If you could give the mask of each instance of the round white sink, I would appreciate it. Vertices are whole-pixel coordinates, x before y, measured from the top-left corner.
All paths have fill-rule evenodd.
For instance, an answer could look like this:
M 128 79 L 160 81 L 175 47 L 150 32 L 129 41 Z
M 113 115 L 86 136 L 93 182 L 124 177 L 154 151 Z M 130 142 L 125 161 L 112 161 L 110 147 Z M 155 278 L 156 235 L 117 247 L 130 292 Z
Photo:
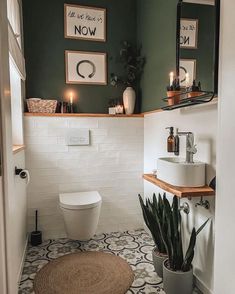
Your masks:
M 157 178 L 174 186 L 185 187 L 201 187 L 205 185 L 205 163 L 197 161 L 193 163 L 186 163 L 184 159 L 172 157 L 167 157 L 163 158 L 159 158 L 157 161 Z

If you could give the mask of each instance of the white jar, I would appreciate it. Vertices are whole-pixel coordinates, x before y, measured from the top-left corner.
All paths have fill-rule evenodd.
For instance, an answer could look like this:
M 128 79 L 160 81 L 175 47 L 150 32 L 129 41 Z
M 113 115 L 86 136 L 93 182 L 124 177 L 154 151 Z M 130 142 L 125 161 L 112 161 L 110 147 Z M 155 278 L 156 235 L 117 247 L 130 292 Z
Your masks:
M 131 87 L 127 87 L 125 91 L 123 93 L 123 102 L 126 115 L 133 114 L 135 106 L 136 96 L 136 94 L 133 88 Z

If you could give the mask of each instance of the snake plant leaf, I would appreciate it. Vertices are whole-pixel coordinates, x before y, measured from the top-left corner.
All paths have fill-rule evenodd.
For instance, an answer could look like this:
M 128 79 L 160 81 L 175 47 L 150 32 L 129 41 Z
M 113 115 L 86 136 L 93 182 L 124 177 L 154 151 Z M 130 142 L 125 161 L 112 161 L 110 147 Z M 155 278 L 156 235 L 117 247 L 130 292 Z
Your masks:
M 199 228 L 196 232 L 196 235 L 198 235 L 203 229 L 206 225 L 210 219 L 209 217 Z
M 157 213 L 157 211 L 154 206 L 150 199 L 146 199 L 146 203 L 145 203 L 140 195 L 138 195 L 143 214 L 144 220 L 147 226 L 150 231 L 155 244 L 157 248 L 160 253 L 166 253 L 166 251 L 164 243 L 161 236 L 160 228 L 160 224 L 159 219 Z
M 184 261 L 182 266 L 182 270 L 185 271 L 189 270 L 190 267 L 193 259 L 194 254 L 194 250 L 196 242 L 196 238 L 197 234 L 196 235 L 196 230 L 194 227 L 191 234 L 189 245 L 184 259 Z
M 192 263 L 194 256 L 194 249 L 191 255 L 190 255 L 188 259 L 186 265 L 184 262 L 182 266 L 182 271 L 185 272 L 189 271 L 192 265 Z

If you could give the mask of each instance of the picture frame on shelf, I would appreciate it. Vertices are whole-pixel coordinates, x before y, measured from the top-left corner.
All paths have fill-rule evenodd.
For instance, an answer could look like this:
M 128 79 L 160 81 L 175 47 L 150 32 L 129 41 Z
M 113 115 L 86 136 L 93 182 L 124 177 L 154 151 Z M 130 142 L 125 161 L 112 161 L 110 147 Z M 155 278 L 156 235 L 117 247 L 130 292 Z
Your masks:
M 93 41 L 106 42 L 106 9 L 104 8 L 85 6 L 70 4 L 64 4 L 64 38 L 87 40 L 88 41 Z
M 66 84 L 79 84 L 102 85 L 107 85 L 107 53 L 96 52 L 72 51 L 66 50 L 65 53 Z
M 180 59 L 180 86 L 182 87 L 186 87 L 186 74 L 188 74 L 188 84 L 191 85 L 193 84 L 193 82 L 196 78 L 196 59 Z
M 198 19 L 191 19 L 181 18 L 180 25 L 180 48 L 185 49 L 197 49 L 198 47 Z

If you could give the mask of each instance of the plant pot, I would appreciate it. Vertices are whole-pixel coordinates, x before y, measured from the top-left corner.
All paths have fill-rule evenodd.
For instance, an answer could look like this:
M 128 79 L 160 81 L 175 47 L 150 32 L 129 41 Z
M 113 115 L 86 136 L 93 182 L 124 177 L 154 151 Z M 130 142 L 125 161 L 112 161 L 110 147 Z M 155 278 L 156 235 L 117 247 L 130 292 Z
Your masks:
M 200 96 L 206 93 L 198 91 L 193 91 L 195 92 L 191 92 L 187 94 L 187 98 L 192 98 Z
M 181 92 L 182 91 L 167 91 L 168 103 L 169 106 L 171 106 L 179 103 L 180 102 Z
M 163 281 L 164 291 L 168 294 L 192 294 L 193 288 L 193 268 L 191 267 L 190 271 L 186 272 L 177 271 L 173 271 L 171 270 L 167 267 L 168 259 L 163 262 Z
M 123 101 L 125 112 L 128 115 L 133 114 L 135 106 L 136 96 L 136 94 L 133 88 L 131 87 L 127 87 L 125 91 L 123 93 Z
M 162 278 L 163 276 L 163 264 L 164 260 L 166 260 L 168 256 L 164 254 L 161 254 L 155 247 L 152 252 L 152 257 L 155 270 L 158 275 L 158 276 Z

